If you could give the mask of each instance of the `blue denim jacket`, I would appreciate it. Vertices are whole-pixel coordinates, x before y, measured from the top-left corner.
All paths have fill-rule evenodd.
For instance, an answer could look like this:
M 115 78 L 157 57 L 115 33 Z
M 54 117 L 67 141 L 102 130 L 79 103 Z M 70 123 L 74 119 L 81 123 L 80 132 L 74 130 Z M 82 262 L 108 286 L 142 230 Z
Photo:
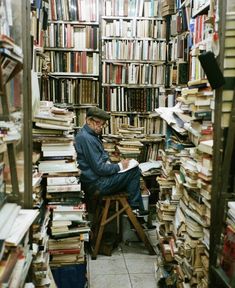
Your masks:
M 97 135 L 86 123 L 78 133 L 75 138 L 75 145 L 77 153 L 77 160 L 79 167 L 81 171 L 81 180 L 85 183 L 91 183 L 99 179 L 100 176 L 108 176 L 117 173 L 120 169 L 118 164 L 107 163 L 108 159 L 109 161 L 108 153 L 104 150 L 102 142 Z

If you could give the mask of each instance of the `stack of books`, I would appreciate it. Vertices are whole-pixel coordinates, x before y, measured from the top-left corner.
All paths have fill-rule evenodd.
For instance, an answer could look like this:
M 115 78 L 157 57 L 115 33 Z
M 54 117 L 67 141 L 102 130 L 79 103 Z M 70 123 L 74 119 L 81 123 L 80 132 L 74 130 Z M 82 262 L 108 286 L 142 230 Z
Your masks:
M 58 172 L 57 175 L 53 176 L 48 175 L 46 179 L 47 180 L 46 191 L 46 199 L 48 204 L 51 205 L 58 205 L 62 203 L 65 205 L 77 205 L 81 203 L 82 203 L 84 197 L 84 193 L 81 189 L 81 184 L 78 177 L 67 174 L 68 175 L 63 175 L 59 176 Z
M 85 204 L 80 204 L 76 205 L 49 205 L 48 207 L 52 212 L 52 220 L 49 224 L 49 229 L 51 237 L 49 241 L 49 245 L 50 263 L 51 267 L 56 267 L 65 265 L 72 264 L 84 263 L 85 260 L 84 255 L 84 240 L 88 241 L 90 228 L 86 219 L 86 209 Z
M 81 185 L 79 175 L 79 170 L 77 166 L 77 157 L 74 145 L 74 134 L 73 126 L 74 114 L 66 109 L 53 106 L 53 103 L 46 101 L 41 101 L 40 110 L 34 117 L 34 128 L 33 133 L 35 145 L 39 145 L 41 157 L 38 161 L 38 172 L 43 174 L 43 178 L 42 185 L 44 185 L 46 209 L 50 216 L 50 220 L 47 224 L 47 232 L 49 236 L 49 255 L 48 259 L 50 266 L 54 268 L 70 264 L 77 264 L 84 263 L 84 240 L 88 241 L 90 228 L 87 219 L 86 207 L 84 203 L 84 193 L 81 189 Z
M 160 187 L 160 200 L 157 206 L 157 214 L 161 222 L 158 233 L 165 261 L 170 262 L 176 261 L 184 277 L 179 281 L 191 283 L 197 281 L 197 275 L 198 271 L 203 271 L 202 276 L 200 281 L 206 282 L 208 274 L 209 252 L 209 235 L 210 215 L 211 184 L 212 166 L 212 155 L 201 151 L 195 147 L 178 151 L 171 149 L 161 152 L 162 162 L 162 175 L 157 177 Z M 174 239 L 174 246 L 171 245 Z
M 161 1 L 161 16 L 163 17 L 169 15 L 175 14 L 175 1 L 171 0 L 166 0 L 168 1 Z
M 141 143 L 141 139 L 144 138 L 143 132 L 144 128 L 145 127 L 138 127 L 126 124 L 122 124 L 118 130 L 118 134 L 121 138 L 122 140 L 118 143 L 117 148 L 120 154 L 121 159 L 122 158 L 133 158 L 137 160 L 138 160 L 141 152 L 142 147 L 145 146 Z
M 144 146 L 140 141 L 136 140 L 131 140 L 131 139 L 129 140 L 124 140 L 120 141 L 118 145 L 117 144 L 117 148 L 122 158 L 132 158 L 137 159 L 141 152 L 141 148 Z

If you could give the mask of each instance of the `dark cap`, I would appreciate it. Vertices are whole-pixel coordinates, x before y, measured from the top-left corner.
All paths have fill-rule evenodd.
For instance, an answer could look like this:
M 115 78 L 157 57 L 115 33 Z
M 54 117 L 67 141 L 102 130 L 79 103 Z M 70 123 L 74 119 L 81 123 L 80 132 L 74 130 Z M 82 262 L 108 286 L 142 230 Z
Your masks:
M 105 111 L 97 107 L 92 107 L 88 109 L 87 113 L 87 117 L 96 117 L 103 120 L 108 120 L 110 119 L 110 115 Z

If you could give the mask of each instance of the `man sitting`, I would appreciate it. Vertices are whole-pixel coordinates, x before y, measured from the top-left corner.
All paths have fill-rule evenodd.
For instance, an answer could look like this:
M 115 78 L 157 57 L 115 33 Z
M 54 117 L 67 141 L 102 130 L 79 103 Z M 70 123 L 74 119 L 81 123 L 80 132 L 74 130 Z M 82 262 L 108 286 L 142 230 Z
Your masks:
M 140 190 L 140 178 L 141 174 L 138 166 L 122 173 L 117 173 L 129 167 L 129 159 L 124 159 L 117 163 L 111 163 L 109 159 L 108 153 L 104 150 L 102 142 L 100 138 L 101 137 L 102 129 L 110 118 L 110 115 L 101 109 L 96 107 L 91 107 L 87 112 L 85 125 L 82 128 L 77 134 L 75 138 L 75 145 L 77 153 L 77 159 L 81 173 L 80 178 L 83 186 L 85 186 L 88 193 L 93 193 L 98 192 L 102 196 L 116 194 L 124 190 L 128 195 L 128 201 L 133 210 L 137 211 L 138 215 L 143 216 L 149 214 L 144 208 L 143 201 Z

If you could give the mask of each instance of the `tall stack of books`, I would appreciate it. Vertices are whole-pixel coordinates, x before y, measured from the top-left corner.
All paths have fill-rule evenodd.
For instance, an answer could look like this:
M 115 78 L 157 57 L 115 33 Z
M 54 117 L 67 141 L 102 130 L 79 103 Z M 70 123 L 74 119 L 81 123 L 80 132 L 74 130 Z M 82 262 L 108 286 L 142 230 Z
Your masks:
M 38 162 L 38 171 L 43 174 L 45 197 L 47 207 L 47 211 L 50 215 L 50 219 L 47 230 L 50 237 L 48 241 L 50 266 L 54 269 L 58 267 L 83 263 L 85 262 L 84 245 L 84 240 L 88 242 L 90 228 L 86 216 L 86 207 L 83 202 L 84 194 L 81 189 L 81 185 L 79 177 L 79 171 L 76 160 L 76 152 L 74 146 L 73 126 L 74 114 L 66 109 L 54 107 L 51 102 L 41 102 L 41 109 L 34 117 L 35 126 L 33 131 L 36 142 L 40 142 L 41 154 L 41 158 Z
M 212 161 L 212 156 L 195 147 L 182 150 L 174 155 L 163 153 L 162 162 L 163 173 L 171 175 L 172 184 L 167 187 L 163 186 L 165 181 L 161 181 L 163 177 L 158 177 L 161 192 L 160 196 L 160 200 L 157 206 L 157 213 L 158 217 L 161 221 L 158 233 L 161 249 L 166 262 L 171 262 L 176 261 L 181 272 L 184 277 L 178 280 L 180 284 L 187 280 L 191 284 L 195 282 L 201 285 L 207 282 L 209 257 L 208 259 L 209 243 L 210 207 L 211 191 Z M 177 164 L 174 169 L 170 168 L 174 163 Z M 178 162 L 174 162 L 175 157 L 179 157 Z M 198 277 L 199 270 L 201 274 L 200 281 Z
M 84 263 L 85 259 L 84 248 L 84 240 L 88 241 L 90 228 L 86 219 L 86 209 L 85 204 L 71 205 L 63 205 L 61 202 L 61 205 L 50 205 L 48 206 L 52 213 L 52 220 L 49 225 L 50 233 L 51 237 L 49 241 L 50 266 L 54 268 L 59 267 L 66 265 Z

